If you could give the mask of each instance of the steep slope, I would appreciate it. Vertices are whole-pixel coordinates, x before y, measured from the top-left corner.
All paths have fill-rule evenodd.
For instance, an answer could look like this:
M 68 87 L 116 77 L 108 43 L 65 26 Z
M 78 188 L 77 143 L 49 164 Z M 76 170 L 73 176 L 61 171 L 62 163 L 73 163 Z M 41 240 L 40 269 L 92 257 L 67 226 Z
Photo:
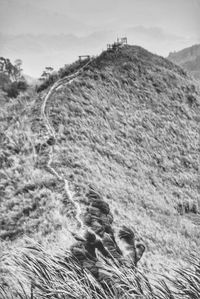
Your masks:
M 52 145 L 46 130 L 41 114 L 42 99 L 32 97 L 30 101 L 25 97 L 9 103 L 2 108 L 1 129 L 1 139 L 2 143 L 1 160 L 2 165 L 0 190 L 2 198 L 1 205 L 1 239 L 17 240 L 21 234 L 25 233 L 43 242 L 52 240 L 66 247 L 70 242 L 69 229 L 78 229 L 74 216 L 75 212 L 64 190 L 63 182 L 47 171 L 50 148 L 52 152 L 52 166 L 70 182 L 74 192 L 74 199 L 79 202 L 84 213 L 87 189 L 89 184 L 96 186 L 110 205 L 114 217 L 116 230 L 123 224 L 131 225 L 136 231 L 137 237 L 142 239 L 146 245 L 147 249 L 143 262 L 143 266 L 161 271 L 183 262 L 185 256 L 200 245 L 199 228 L 193 224 L 194 214 L 198 219 L 199 193 L 199 150 L 200 90 L 182 69 L 165 59 L 136 46 L 125 46 L 116 52 L 104 52 L 90 63 L 79 76 L 65 86 L 59 88 L 50 98 L 47 104 L 48 117 L 56 132 L 56 144 Z
M 200 45 L 195 45 L 191 47 L 189 47 L 187 48 L 177 52 L 173 52 L 169 54 L 168 59 L 173 62 L 181 66 L 182 67 L 194 76 L 194 78 L 199 79 L 200 79 Z

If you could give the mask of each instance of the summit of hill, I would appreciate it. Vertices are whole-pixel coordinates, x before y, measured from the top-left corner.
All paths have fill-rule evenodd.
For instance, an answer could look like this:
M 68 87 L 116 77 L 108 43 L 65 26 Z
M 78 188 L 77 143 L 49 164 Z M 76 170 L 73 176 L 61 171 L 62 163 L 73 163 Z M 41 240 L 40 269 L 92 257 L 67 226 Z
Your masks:
M 190 78 L 182 68 L 159 56 L 155 55 L 140 47 L 126 45 L 116 51 L 105 51 L 93 59 L 74 80 L 61 86 L 52 94 L 47 103 L 48 118 L 56 133 L 56 142 L 53 146 L 53 167 L 70 181 L 75 200 L 80 204 L 83 213 L 86 206 L 86 193 L 89 185 L 95 186 L 109 204 L 114 217 L 114 225 L 116 232 L 124 223 L 134 228 L 137 238 L 143 241 L 147 248 L 142 264 L 148 269 L 164 271 L 178 264 L 183 264 L 186 255 L 200 246 L 199 228 L 194 221 L 199 218 L 200 188 L 198 177 L 199 169 L 199 152 L 200 92 L 198 84 Z M 3 243 L 9 242 L 17 243 L 24 233 L 40 241 L 65 246 L 70 239 L 67 227 L 73 227 L 74 212 L 64 191 L 63 183 L 47 171 L 48 151 L 51 146 L 41 113 L 42 96 L 48 89 L 30 97 L 25 95 L 4 103 L 1 110 L 1 177 L 0 190 L 2 198 L 0 208 L 1 214 L 0 237 Z M 77 62 L 71 66 L 67 66 L 60 71 L 60 76 L 72 73 L 79 69 L 81 63 Z

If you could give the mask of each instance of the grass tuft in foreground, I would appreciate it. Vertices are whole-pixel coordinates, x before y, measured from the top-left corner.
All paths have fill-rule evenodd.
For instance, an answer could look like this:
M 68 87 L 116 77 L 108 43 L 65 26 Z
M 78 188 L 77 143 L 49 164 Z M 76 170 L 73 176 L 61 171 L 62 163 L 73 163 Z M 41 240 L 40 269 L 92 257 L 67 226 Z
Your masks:
M 87 270 L 80 268 L 78 264 L 74 261 L 69 252 L 61 252 L 57 255 L 53 255 L 45 251 L 41 245 L 31 242 L 26 247 L 15 250 L 11 253 L 2 253 L 1 260 L 0 298 L 4 299 L 17 298 L 23 299 L 36 298 L 64 298 L 126 298 L 177 299 L 181 298 L 186 299 L 197 299 L 200 295 L 200 261 L 196 254 L 192 254 L 188 259 L 190 266 L 185 269 L 179 269 L 174 271 L 174 277 L 172 278 L 162 276 L 160 279 L 149 279 L 140 271 L 127 266 L 120 266 L 112 262 L 105 261 L 100 257 L 99 265 L 102 273 L 102 281 L 98 282 Z

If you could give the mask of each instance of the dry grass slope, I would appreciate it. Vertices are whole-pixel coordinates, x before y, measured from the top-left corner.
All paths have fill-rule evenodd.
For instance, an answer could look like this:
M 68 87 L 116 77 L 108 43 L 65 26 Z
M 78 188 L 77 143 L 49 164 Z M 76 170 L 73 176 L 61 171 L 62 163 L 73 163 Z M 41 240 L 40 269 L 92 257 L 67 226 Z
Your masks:
M 135 229 L 138 238 L 145 242 L 147 250 L 141 266 L 149 273 L 166 271 L 178 264 L 186 264 L 185 257 L 191 252 L 198 249 L 200 244 L 199 228 L 194 225 L 191 216 L 199 213 L 199 149 L 200 95 L 199 86 L 188 77 L 183 70 L 165 59 L 152 54 L 142 48 L 134 46 L 125 46 L 117 52 L 104 52 L 91 63 L 77 79 L 59 90 L 50 100 L 47 106 L 49 118 L 57 133 L 57 142 L 53 147 L 54 167 L 70 181 L 76 196 L 84 211 L 85 196 L 89 184 L 96 185 L 109 204 L 114 215 L 116 231 L 122 223 L 130 225 Z M 1 170 L 0 193 L 1 197 L 0 206 L 0 235 L 2 247 L 12 248 L 13 244 L 23 243 L 23 235 L 27 234 L 46 245 L 51 246 L 53 251 L 61 245 L 64 249 L 73 240 L 68 231 L 75 229 L 74 210 L 64 192 L 64 184 L 47 171 L 46 166 L 50 144 L 44 123 L 40 113 L 42 101 L 39 95 L 27 94 L 1 104 L 0 133 L 1 148 L 0 155 Z

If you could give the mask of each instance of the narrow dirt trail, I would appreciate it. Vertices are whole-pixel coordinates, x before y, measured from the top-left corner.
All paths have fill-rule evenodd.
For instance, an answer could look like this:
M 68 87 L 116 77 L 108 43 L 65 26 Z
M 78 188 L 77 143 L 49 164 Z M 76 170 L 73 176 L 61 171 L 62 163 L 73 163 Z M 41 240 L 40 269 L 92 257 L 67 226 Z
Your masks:
M 52 95 L 60 88 L 65 85 L 70 84 L 74 81 L 83 70 L 88 65 L 94 60 L 90 59 L 87 63 L 76 72 L 73 74 L 63 78 L 54 83 L 44 98 L 41 108 L 41 114 L 46 128 L 49 136 L 49 138 L 53 138 L 55 142 L 55 144 L 57 143 L 56 134 L 54 127 L 52 126 L 49 120 L 47 113 L 47 103 Z M 53 146 L 50 146 L 49 151 L 49 159 L 47 163 L 47 168 L 49 172 L 57 177 L 57 179 L 64 182 L 64 186 L 65 192 L 68 198 L 74 207 L 75 211 L 75 217 L 79 228 L 81 229 L 85 226 L 81 218 L 81 208 L 78 202 L 74 199 L 75 195 L 73 191 L 70 188 L 70 186 L 68 180 L 59 174 L 56 169 L 52 166 L 53 160 Z

